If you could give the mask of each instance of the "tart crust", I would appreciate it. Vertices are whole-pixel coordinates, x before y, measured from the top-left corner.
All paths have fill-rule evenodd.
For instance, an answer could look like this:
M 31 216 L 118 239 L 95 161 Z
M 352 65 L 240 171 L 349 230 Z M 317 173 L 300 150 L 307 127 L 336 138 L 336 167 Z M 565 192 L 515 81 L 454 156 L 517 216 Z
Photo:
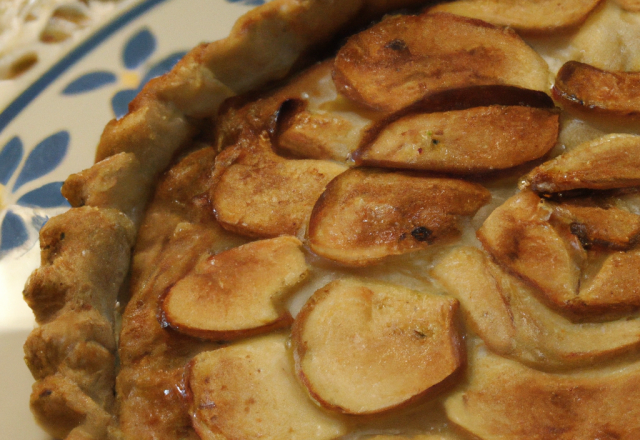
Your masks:
M 169 438 L 199 439 L 192 421 L 193 414 L 213 414 L 206 408 L 188 406 L 194 402 L 187 365 L 193 358 L 205 360 L 211 350 L 221 347 L 219 342 L 199 340 L 168 328 L 157 307 L 168 290 L 208 256 L 245 244 L 248 240 L 224 229 L 216 219 L 209 195 L 215 182 L 211 176 L 218 150 L 194 142 L 204 126 L 216 120 L 222 101 L 283 78 L 303 63 L 309 52 L 346 30 L 393 10 L 421 6 L 422 0 L 274 0 L 242 16 L 226 39 L 195 47 L 166 75 L 149 82 L 131 104 L 127 115 L 106 125 L 96 151 L 96 165 L 67 179 L 62 191 L 74 208 L 48 222 L 41 231 L 42 265 L 30 278 L 23 292 L 39 323 L 25 344 L 26 361 L 35 378 L 30 404 L 37 421 L 54 437 L 72 439 Z M 547 348 L 552 354 L 547 363 L 535 357 L 541 354 L 527 344 L 528 330 L 515 329 L 510 310 L 500 298 L 487 298 L 480 304 L 488 309 L 486 315 L 471 316 L 468 332 L 481 347 L 472 356 L 485 349 L 481 339 L 500 320 L 505 330 L 487 337 L 487 349 L 529 365 L 517 367 L 538 381 L 561 383 L 557 371 L 601 359 L 590 352 L 577 357 L 565 346 Z M 491 438 L 498 434 L 461 408 L 466 395 L 482 395 L 475 383 L 457 390 L 445 402 L 449 417 L 468 431 Z M 486 367 L 496 371 L 513 362 L 493 354 L 471 370 L 471 380 Z M 604 359 L 636 348 L 635 338 L 622 349 L 606 347 Z M 404 265 L 416 275 L 424 268 L 411 269 L 410 255 L 391 264 L 389 271 Z M 336 418 L 336 436 L 359 423 Z M 207 430 L 207 438 L 227 438 L 210 431 L 214 424 L 199 424 L 199 431 Z M 479 300 L 458 294 L 462 306 Z M 481 219 L 497 206 L 494 202 L 476 216 Z M 391 415 L 383 420 L 402 421 L 409 414 Z M 617 397 L 623 384 L 603 395 Z M 115 312 L 117 301 L 128 304 L 124 311 Z M 493 263 L 485 263 L 495 275 L 501 270 Z M 527 384 L 529 394 L 539 393 L 534 383 Z M 446 263 L 454 267 L 460 262 L 450 255 Z M 447 288 L 448 278 L 438 288 L 455 291 L 457 287 Z M 388 438 L 437 438 L 407 435 Z M 516 387 L 524 388 L 521 379 L 512 379 Z M 517 405 L 529 396 L 515 395 Z M 542 321 L 548 316 L 535 304 Z M 578 324 L 562 323 L 573 331 Z M 549 370 L 543 374 L 528 367 Z M 538 433 L 534 425 L 526 433 Z M 503 283 L 522 284 L 522 279 Z M 512 334 L 522 335 L 514 343 Z M 609 4 L 603 13 L 612 14 Z M 470 274 L 464 271 L 456 281 Z M 548 322 L 560 322 L 554 315 Z M 447 431 L 442 438 L 456 435 Z M 635 375 L 636 365 L 629 368 Z
M 29 279 L 25 293 L 36 314 L 38 323 L 44 325 L 62 319 L 62 309 L 68 308 L 72 314 L 84 308 L 95 308 L 98 301 L 115 305 L 116 299 L 130 266 L 130 254 L 146 205 L 159 174 L 166 169 L 177 152 L 194 138 L 202 120 L 215 117 L 222 100 L 285 76 L 307 50 L 326 41 L 350 22 L 376 16 L 390 10 L 420 4 L 415 0 L 320 0 L 275 0 L 251 11 L 239 19 L 226 39 L 193 48 L 167 75 L 150 81 L 130 105 L 128 114 L 107 124 L 97 147 L 96 166 L 90 170 L 73 176 L 65 186 L 64 192 L 74 207 L 47 225 L 41 232 L 42 266 Z M 100 416 L 78 415 L 76 410 L 92 398 L 58 367 L 48 368 L 52 374 L 37 373 L 31 401 L 32 410 L 42 427 L 57 438 L 87 435 L 102 439 L 114 424 L 112 401 L 90 405 Z M 51 246 L 49 236 L 58 232 L 53 225 L 71 226 L 82 225 L 87 233 L 74 236 L 72 244 L 55 249 L 56 261 L 68 259 L 63 266 L 48 262 Z M 100 281 L 91 280 L 81 289 L 66 285 L 63 292 L 55 292 L 60 279 L 69 275 L 68 268 L 76 268 L 72 278 L 82 279 L 85 274 L 99 274 L 111 285 L 108 294 L 101 294 Z M 123 255 L 103 264 L 108 253 L 102 244 L 121 243 Z M 85 342 L 89 336 L 79 327 L 70 327 L 68 336 Z M 115 358 L 102 366 L 106 375 L 115 376 Z M 48 345 L 37 328 L 28 340 Z M 135 191 L 122 198 L 123 187 L 132 188 L 127 182 L 135 182 Z M 91 232 L 102 231 L 108 236 L 97 242 Z M 114 322 L 110 312 L 107 320 Z M 50 306 L 57 312 L 48 313 Z

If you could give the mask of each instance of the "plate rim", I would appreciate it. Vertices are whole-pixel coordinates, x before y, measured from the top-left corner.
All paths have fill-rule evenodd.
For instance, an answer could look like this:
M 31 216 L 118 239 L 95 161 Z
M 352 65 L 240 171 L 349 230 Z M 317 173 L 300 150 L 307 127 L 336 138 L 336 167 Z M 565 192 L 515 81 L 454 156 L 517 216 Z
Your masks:
M 50 85 L 70 68 L 82 59 L 116 32 L 137 18 L 143 15 L 152 9 L 169 0 L 144 0 L 129 9 L 122 12 L 106 22 L 50 67 L 32 83 L 28 86 L 0 112 L 0 135 L 10 123 Z

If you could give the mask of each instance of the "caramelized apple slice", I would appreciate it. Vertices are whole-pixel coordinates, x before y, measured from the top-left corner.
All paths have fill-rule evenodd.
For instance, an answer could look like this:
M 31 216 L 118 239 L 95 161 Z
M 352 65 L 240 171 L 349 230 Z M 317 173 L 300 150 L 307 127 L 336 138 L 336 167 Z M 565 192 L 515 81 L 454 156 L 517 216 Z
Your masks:
M 577 238 L 568 231 L 557 231 L 549 221 L 553 208 L 544 204 L 535 193 L 527 191 L 512 197 L 492 213 L 477 232 L 478 238 L 499 263 L 520 276 L 542 291 L 543 296 L 548 303 L 557 308 L 562 308 L 577 297 L 581 271 L 587 256 Z
M 287 100 L 279 110 L 276 134 L 278 148 L 296 156 L 319 159 L 330 159 L 346 161 L 360 142 L 365 128 L 370 121 L 365 119 L 352 116 L 348 118 L 337 112 L 320 111 L 320 110 L 313 111 L 309 109 L 306 102 L 299 100 Z
M 583 188 L 592 189 L 605 189 L 631 187 L 640 185 L 640 135 L 612 134 L 582 144 L 574 149 L 555 158 L 537 167 L 526 176 L 521 186 L 538 192 L 551 193 Z
M 337 93 L 331 80 L 332 60 L 328 60 L 309 67 L 298 75 L 290 79 L 284 86 L 257 95 L 253 93 L 241 95 L 228 99 L 221 105 L 216 121 L 216 136 L 218 149 L 222 150 L 237 143 L 240 137 L 250 134 L 256 135 L 266 130 L 272 130 L 278 111 L 282 104 L 288 100 L 301 100 L 305 97 L 315 104 L 334 100 Z
M 536 371 L 509 360 L 490 354 L 483 356 L 478 356 L 470 369 L 469 385 L 446 399 L 445 406 L 449 418 L 467 431 L 485 440 L 526 439 L 584 440 L 591 439 L 634 439 L 640 437 L 640 406 L 629 403 L 640 399 L 640 363 L 566 374 L 553 374 Z
M 255 439 L 330 440 L 346 433 L 346 422 L 337 415 L 332 415 L 318 408 L 308 397 L 296 379 L 286 347 L 287 339 L 284 335 L 271 335 L 220 349 L 199 354 L 188 365 L 188 383 L 191 408 L 190 412 L 194 428 L 202 440 L 239 439 Z
M 582 245 L 600 244 L 613 248 L 628 248 L 634 244 L 640 230 L 639 216 L 616 208 L 605 209 L 564 203 L 559 205 L 544 202 L 535 194 L 527 191 L 514 196 L 493 212 L 478 231 L 477 235 L 483 245 L 499 263 L 537 288 L 537 293 L 546 304 L 574 319 L 610 318 L 640 307 L 640 272 L 634 265 L 639 261 L 635 251 L 618 252 L 608 256 L 600 250 L 587 254 Z M 604 260 L 601 268 L 598 260 Z
M 554 106 L 553 101 L 546 93 L 512 86 L 498 85 L 486 85 L 484 86 L 472 86 L 435 92 L 411 106 L 391 115 L 381 112 L 367 111 L 357 104 L 340 97 L 311 105 L 312 100 L 290 99 L 283 102 L 277 113 L 277 122 L 275 130 L 276 145 L 278 150 L 290 155 L 320 159 L 347 160 L 356 147 L 362 143 L 366 130 L 367 143 L 390 123 L 408 114 L 468 109 L 472 107 L 492 105 L 537 107 L 551 110 Z
M 577 111 L 591 113 L 597 115 L 639 119 L 640 115 L 640 72 L 626 72 L 602 70 L 588 64 L 573 61 L 569 61 L 562 66 L 556 77 L 555 83 L 552 89 L 554 97 L 564 106 Z
M 546 62 L 513 31 L 493 26 L 480 21 L 443 13 L 434 13 L 415 16 L 404 15 L 391 17 L 365 31 L 352 36 L 338 53 L 335 60 L 333 77 L 338 91 L 353 100 L 378 110 L 396 111 L 436 91 L 474 85 L 507 84 L 545 92 L 548 88 L 549 74 Z
M 458 303 L 453 298 L 415 291 L 385 283 L 345 279 L 335 281 L 315 292 L 302 309 L 294 324 L 292 337 L 297 373 L 313 398 L 327 408 L 351 414 L 366 414 L 378 412 L 404 405 L 426 394 L 453 374 L 463 364 L 464 354 L 461 337 L 454 324 Z
M 640 216 L 615 207 L 602 208 L 595 206 L 584 206 L 574 203 L 562 203 L 554 207 L 554 214 L 570 224 L 570 231 L 578 237 L 583 246 L 588 247 L 596 245 L 618 250 L 626 250 L 635 245 L 640 234 Z
M 534 34 L 539 34 L 555 32 L 581 24 L 595 7 L 599 4 L 601 0 L 572 0 L 560 2 L 553 0 L 532 1 L 528 0 L 502 1 L 498 0 L 460 0 L 451 2 L 440 4 L 429 10 L 436 12 L 448 12 L 472 18 L 480 19 L 495 24 L 511 27 L 523 33 Z
M 583 281 L 580 290 L 580 299 L 592 307 L 616 310 L 626 312 L 640 308 L 640 248 L 623 252 L 615 252 L 606 256 L 597 273 Z
M 375 128 L 369 141 L 360 147 L 354 156 L 357 163 L 372 165 L 463 173 L 474 173 L 509 168 L 542 157 L 555 145 L 559 127 L 559 115 L 549 110 L 516 106 L 488 106 L 438 113 L 416 114 L 403 117 L 385 126 Z
M 199 263 L 193 272 L 176 283 L 169 291 L 162 304 L 164 319 L 176 330 L 189 335 L 216 340 L 228 340 L 268 331 L 290 325 L 293 319 L 283 303 L 296 285 L 306 277 L 308 270 L 299 240 L 289 235 L 250 243 L 213 256 Z
M 497 354 L 510 357 L 539 369 L 550 370 L 566 369 L 591 364 L 637 349 L 640 345 L 640 319 L 594 323 L 574 323 L 548 309 L 545 305 L 538 301 L 534 290 L 517 278 L 504 271 L 481 251 L 474 248 L 459 248 L 448 255 L 434 268 L 433 275 L 451 295 L 459 299 L 468 327 L 483 339 L 489 349 Z
M 270 142 L 265 138 L 260 136 L 253 145 L 243 145 L 246 140 L 224 151 L 217 156 L 214 171 L 214 179 L 216 183 L 211 192 L 211 198 L 217 219 L 224 228 L 251 237 L 270 237 L 301 234 L 308 221 L 313 206 L 329 181 L 347 168 L 333 162 L 317 160 L 286 160 L 274 154 L 270 149 Z
M 309 159 L 330 159 L 345 161 L 358 144 L 363 131 L 372 120 L 378 119 L 384 115 L 357 105 L 338 94 L 332 79 L 333 58 L 312 66 L 293 78 L 283 86 L 263 93 L 257 97 L 252 94 L 239 96 L 225 101 L 216 120 L 216 136 L 218 149 L 222 150 L 239 142 L 242 136 L 256 136 L 265 131 L 271 134 L 278 152 Z
M 455 237 L 459 232 L 458 222 L 462 216 L 471 216 L 491 199 L 490 193 L 480 185 L 454 179 L 426 177 L 414 174 L 386 172 L 372 169 L 351 169 L 332 181 L 313 209 L 309 227 L 309 247 L 317 254 L 341 263 L 356 266 L 372 264 L 387 256 L 396 255 L 423 249 L 436 242 Z

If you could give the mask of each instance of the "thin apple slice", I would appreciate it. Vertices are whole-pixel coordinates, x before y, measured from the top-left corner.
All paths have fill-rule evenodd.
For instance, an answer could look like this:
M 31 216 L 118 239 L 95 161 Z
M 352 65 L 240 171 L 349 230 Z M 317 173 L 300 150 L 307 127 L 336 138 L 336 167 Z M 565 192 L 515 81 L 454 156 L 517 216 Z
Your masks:
M 240 137 L 252 134 L 256 135 L 261 133 L 265 130 L 272 130 L 278 111 L 282 104 L 288 100 L 301 100 L 305 96 L 317 104 L 335 99 L 336 92 L 331 80 L 332 60 L 326 60 L 312 66 L 290 79 L 284 86 L 259 93 L 253 92 L 228 99 L 221 106 L 216 121 L 216 136 L 218 149 L 222 150 L 237 143 Z
M 504 282 L 509 278 L 495 276 L 492 272 L 500 273 L 494 267 L 482 251 L 474 248 L 467 248 L 461 247 L 448 254 L 434 267 L 431 274 L 443 287 L 448 293 L 460 301 L 465 324 L 469 329 L 482 338 L 491 350 L 502 355 L 509 355 L 528 362 L 530 357 L 527 352 L 528 344 L 521 345 L 520 338 L 515 338 L 520 328 L 514 320 L 517 316 L 512 315 L 510 301 L 511 291 L 510 286 Z
M 565 374 L 554 374 L 537 371 L 500 357 L 489 354 L 476 358 L 469 371 L 469 385 L 448 397 L 444 403 L 448 417 L 455 423 L 474 435 L 485 440 L 502 440 L 507 439 L 522 440 L 543 439 L 566 440 L 612 439 L 629 440 L 640 438 L 640 406 L 630 403 L 640 399 L 640 363 Z
M 498 85 L 486 85 L 466 87 L 435 92 L 405 109 L 390 115 L 379 112 L 367 111 L 355 103 L 339 97 L 331 101 L 324 101 L 320 104 L 311 105 L 310 100 L 290 99 L 283 102 L 277 113 L 274 143 L 278 150 L 290 155 L 319 159 L 347 160 L 357 146 L 370 141 L 372 137 L 390 123 L 408 114 L 415 113 L 461 110 L 479 106 L 495 105 L 535 107 L 549 109 L 554 108 L 554 103 L 546 93 L 512 86 Z M 367 140 L 362 141 L 366 133 Z
M 387 256 L 401 254 L 423 249 L 436 242 L 444 242 L 458 235 L 460 217 L 472 215 L 490 200 L 490 193 L 482 186 L 456 179 L 427 177 L 414 174 L 355 168 L 342 174 L 332 181 L 314 207 L 311 217 L 308 236 L 310 249 L 319 255 L 347 265 L 362 266 L 375 263 Z
M 502 265 L 514 272 L 540 290 L 545 300 L 556 309 L 566 307 L 571 301 L 577 298 L 581 270 L 586 260 L 586 254 L 577 238 L 567 230 L 558 232 L 549 221 L 553 211 L 552 207 L 547 205 L 533 192 L 527 191 L 518 194 L 509 199 L 492 213 L 477 232 L 477 236 L 487 251 Z
M 610 254 L 603 253 L 607 246 L 611 248 L 629 248 L 634 244 L 640 230 L 639 216 L 616 208 L 605 209 L 566 203 L 557 205 L 543 201 L 534 192 L 526 191 L 511 198 L 493 212 L 477 232 L 478 237 L 487 251 L 502 265 L 536 288 L 535 292 L 547 305 L 575 320 L 595 319 L 610 319 L 640 307 L 640 272 L 636 266 L 640 261 L 635 250 Z M 596 243 L 602 245 L 600 249 L 587 253 L 584 247 Z
M 602 208 L 595 206 L 582 206 L 576 203 L 565 202 L 554 206 L 554 214 L 570 224 L 570 231 L 578 237 L 583 246 L 588 247 L 595 245 L 617 250 L 628 250 L 636 243 L 640 234 L 640 216 L 619 208 L 613 207 Z
M 289 353 L 286 347 L 288 337 L 276 334 L 259 338 L 213 351 L 204 352 L 198 355 L 189 363 L 187 380 L 192 424 L 202 440 L 239 439 L 254 439 L 277 440 L 281 439 L 302 440 L 329 440 L 345 434 L 347 430 L 345 420 L 338 415 L 329 414 L 316 406 L 308 397 L 296 379 Z
M 359 147 L 354 156 L 358 164 L 374 165 L 397 168 L 405 168 L 458 173 L 475 173 L 508 168 L 542 157 L 556 144 L 559 127 L 559 114 L 550 110 L 518 106 L 487 106 L 455 111 L 415 114 L 403 117 L 388 124 L 374 128 L 365 143 Z
M 582 144 L 575 148 L 535 168 L 524 179 L 520 189 L 529 188 L 536 192 L 551 193 L 580 189 L 608 189 L 640 186 L 640 136 L 625 134 L 610 134 Z
M 411 104 L 436 91 L 476 85 L 505 84 L 536 90 L 548 91 L 549 73 L 547 63 L 513 31 L 491 25 L 481 21 L 444 13 L 425 13 L 417 16 L 404 15 L 391 17 L 365 31 L 352 36 L 336 55 L 333 75 L 337 90 L 348 98 L 377 110 L 396 111 Z
M 390 123 L 404 116 L 416 113 L 430 113 L 469 109 L 474 107 L 491 106 L 522 106 L 546 109 L 554 109 L 555 105 L 551 97 L 546 92 L 508 85 L 495 84 L 491 85 L 470 85 L 462 87 L 435 91 L 427 95 L 410 105 L 392 113 L 386 113 L 369 111 L 370 119 L 379 121 L 378 126 Z M 348 110 L 352 107 L 356 109 L 363 109 L 353 102 L 351 106 L 345 106 Z
M 238 143 L 242 137 L 258 135 L 266 131 L 272 136 L 277 151 L 289 155 L 311 159 L 331 159 L 345 162 L 349 155 L 357 146 L 363 131 L 370 122 L 385 115 L 357 105 L 338 94 L 332 79 L 333 59 L 329 59 L 308 68 L 281 87 L 263 92 L 256 96 L 255 92 L 225 100 L 216 119 L 216 141 L 218 149 L 222 150 Z
M 594 8 L 599 4 L 602 0 L 572 0 L 560 2 L 556 0 L 541 0 L 537 1 L 523 0 L 508 1 L 492 0 L 460 0 L 437 5 L 429 10 L 435 12 L 448 12 L 467 17 L 483 20 L 497 25 L 508 26 L 526 34 L 546 34 L 561 31 L 578 25 L 584 22 Z
M 308 269 L 299 239 L 289 236 L 275 238 L 250 243 L 223 252 L 205 259 L 196 266 L 194 271 L 173 285 L 162 303 L 163 318 L 170 326 L 184 334 L 214 340 L 229 340 L 253 335 L 288 326 L 294 321 L 284 303 L 296 285 L 306 278 Z
M 574 323 L 555 313 L 538 300 L 533 289 L 516 277 L 505 272 L 483 252 L 475 248 L 459 248 L 446 256 L 434 269 L 432 273 L 449 294 L 459 299 L 466 323 L 472 331 L 482 338 L 490 350 L 500 355 L 510 357 L 535 368 L 552 371 L 590 365 L 640 348 L 640 322 L 638 318 L 596 323 Z
M 600 307 L 605 309 L 623 312 L 638 310 L 640 306 L 640 249 L 636 248 L 625 252 L 614 252 L 606 256 L 597 273 L 582 282 L 580 290 L 580 298 L 591 307 Z
M 301 310 L 292 328 L 292 339 L 297 373 L 313 398 L 326 408 L 350 414 L 371 414 L 402 406 L 424 396 L 453 375 L 461 367 L 465 358 L 462 340 L 455 323 L 458 302 L 450 297 L 415 291 L 385 283 L 350 279 L 336 280 L 314 293 Z
M 557 101 L 566 108 L 583 113 L 599 116 L 617 117 L 625 119 L 632 118 L 637 121 L 640 117 L 640 72 L 627 72 L 603 70 L 587 64 L 575 61 L 569 61 L 562 66 L 556 77 L 555 83 L 552 89 L 553 95 Z
M 213 177 L 215 184 L 211 191 L 211 198 L 217 219 L 224 228 L 237 233 L 251 237 L 269 238 L 281 235 L 303 235 L 313 206 L 329 181 L 347 169 L 344 165 L 322 160 L 288 160 L 275 155 L 271 150 L 269 140 L 262 136 L 254 140 L 244 138 L 239 144 L 220 153 L 216 159 Z
M 348 117 L 338 112 L 333 112 L 309 109 L 306 101 L 298 100 L 288 100 L 283 103 L 278 113 L 275 143 L 279 149 L 293 155 L 307 158 L 322 159 L 347 160 L 360 142 L 366 127 L 371 122 L 366 119 L 355 117 Z

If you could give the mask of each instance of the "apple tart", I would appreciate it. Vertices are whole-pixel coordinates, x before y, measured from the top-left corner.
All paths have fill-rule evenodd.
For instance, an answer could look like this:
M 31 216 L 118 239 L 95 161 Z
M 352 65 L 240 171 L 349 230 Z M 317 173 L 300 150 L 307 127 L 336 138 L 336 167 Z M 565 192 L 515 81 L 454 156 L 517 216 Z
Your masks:
M 194 48 L 170 73 L 147 84 L 122 119 L 109 122 L 99 142 L 95 166 L 69 177 L 61 189 L 74 208 L 48 222 L 41 231 L 42 265 L 30 278 L 23 293 L 39 324 L 25 343 L 26 361 L 36 380 L 30 402 L 36 419 L 53 437 L 72 439 L 312 439 L 377 440 L 636 439 L 640 434 L 640 192 L 640 132 L 637 128 L 640 16 L 635 2 L 586 0 L 558 2 L 463 0 L 439 4 L 410 0 L 381 1 L 273 0 L 242 17 L 226 39 Z

